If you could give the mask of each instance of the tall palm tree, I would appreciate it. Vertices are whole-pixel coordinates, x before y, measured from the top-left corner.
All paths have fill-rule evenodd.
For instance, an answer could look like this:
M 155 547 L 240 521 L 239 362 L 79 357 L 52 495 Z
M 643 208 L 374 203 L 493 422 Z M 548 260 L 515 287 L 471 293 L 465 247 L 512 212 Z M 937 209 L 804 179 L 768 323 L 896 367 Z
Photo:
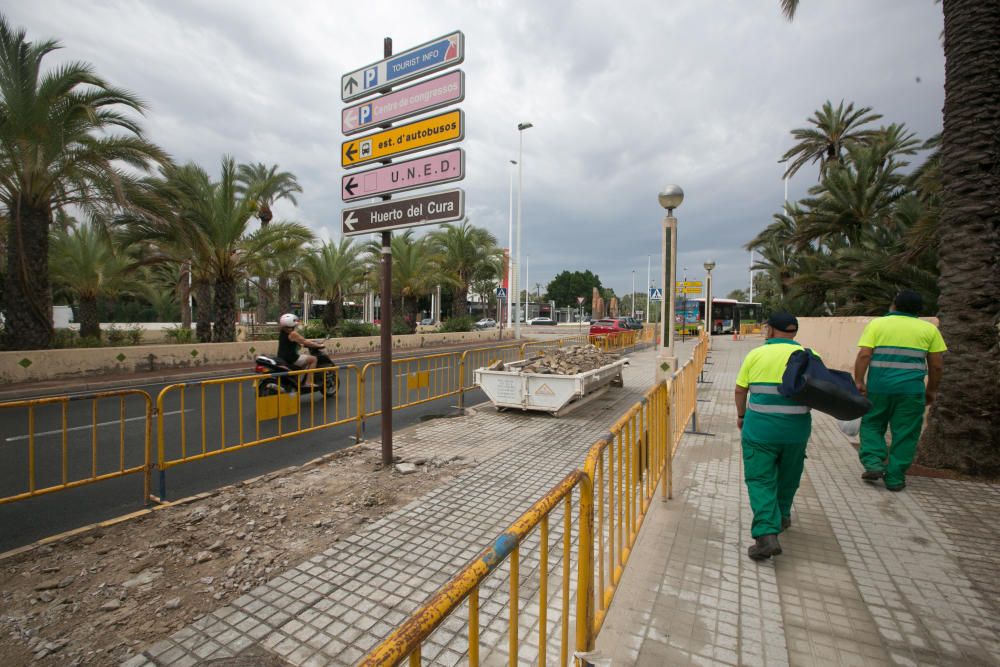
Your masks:
M 328 241 L 306 257 L 305 263 L 310 275 L 310 283 L 317 293 L 324 296 L 327 301 L 322 320 L 327 330 L 333 329 L 342 318 L 344 296 L 350 292 L 361 279 L 364 272 L 364 265 L 360 255 L 362 249 L 353 243 L 351 239 L 344 237 L 338 242 Z
M 61 47 L 55 40 L 28 42 L 24 29 L 15 29 L 0 15 L 0 199 L 7 210 L 10 227 L 7 252 L 8 268 L 5 285 L 7 346 L 13 349 L 45 348 L 51 344 L 53 334 L 49 264 L 49 232 L 56 212 L 73 205 L 89 208 L 107 207 L 121 202 L 122 184 L 133 179 L 130 170 L 146 171 L 153 163 L 168 161 L 163 151 L 144 139 L 140 125 L 125 111 L 142 113 L 144 105 L 136 96 L 105 81 L 87 63 L 67 62 L 48 72 L 41 71 L 44 57 Z
M 283 313 L 291 311 L 292 293 L 292 288 L 294 280 L 308 281 L 311 277 L 306 259 L 308 255 L 307 244 L 315 239 L 284 239 L 274 244 L 270 250 L 268 261 L 264 263 L 264 269 L 261 273 L 275 278 L 277 283 L 277 298 L 279 311 Z
M 437 254 L 441 256 L 439 263 L 455 288 L 453 303 L 453 313 L 459 314 L 467 312 L 469 287 L 477 270 L 492 257 L 503 252 L 497 246 L 497 239 L 486 230 L 472 226 L 466 218 L 458 225 L 447 224 L 430 234 L 431 242 Z
M 434 287 L 442 282 L 443 278 L 439 269 L 438 258 L 435 253 L 434 243 L 429 236 L 415 237 L 412 230 L 407 230 L 402 234 L 394 234 L 391 242 L 393 263 L 392 272 L 393 285 L 392 289 L 394 301 L 398 298 L 399 308 L 392 310 L 401 314 L 412 332 L 416 325 L 418 300 L 432 291 Z
M 952 350 L 947 356 L 938 397 L 930 411 L 928 426 L 922 438 L 918 459 L 925 463 L 954 468 L 975 474 L 994 475 L 1000 473 L 1000 358 L 1000 304 L 996 287 L 1000 282 L 1000 208 L 997 199 L 1000 188 L 1000 72 L 1000 41 L 996 36 L 1000 26 L 1000 3 L 975 0 L 943 0 L 945 71 L 944 129 L 941 138 L 941 208 L 938 252 L 940 329 Z M 791 21 L 799 5 L 799 0 L 781 0 L 782 10 Z
M 79 304 L 80 332 L 81 337 L 101 338 L 98 312 L 98 299 L 114 295 L 130 284 L 128 273 L 132 263 L 122 248 L 111 238 L 94 224 L 84 224 L 74 228 L 54 230 L 50 246 L 51 274 L 53 285 L 63 293 L 77 299 Z
M 830 101 L 826 101 L 821 108 L 807 121 L 815 127 L 792 129 L 792 135 L 799 142 L 785 153 L 779 162 L 790 162 L 783 177 L 789 178 L 808 162 L 819 163 L 819 174 L 821 178 L 830 165 L 843 162 L 843 151 L 852 145 L 868 142 L 878 131 L 870 129 L 861 129 L 861 126 L 881 118 L 880 114 L 874 114 L 869 106 L 855 110 L 852 102 L 845 109 L 843 100 L 835 110 Z
M 273 218 L 272 205 L 279 200 L 284 199 L 297 204 L 294 194 L 303 192 L 295 175 L 290 172 L 280 171 L 277 165 L 268 166 L 262 163 L 239 165 L 237 172 L 239 192 L 254 202 L 254 214 L 260 222 L 262 228 L 266 228 Z M 266 318 L 268 299 L 268 278 L 262 275 L 258 280 L 258 300 L 256 314 L 257 322 L 263 322 Z

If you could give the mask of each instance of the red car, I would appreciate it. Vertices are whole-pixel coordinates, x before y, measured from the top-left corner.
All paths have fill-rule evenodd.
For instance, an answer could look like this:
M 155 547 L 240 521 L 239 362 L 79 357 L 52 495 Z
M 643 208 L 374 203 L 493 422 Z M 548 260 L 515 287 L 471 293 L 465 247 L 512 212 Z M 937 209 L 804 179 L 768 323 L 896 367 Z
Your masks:
M 600 335 L 617 334 L 629 331 L 627 327 L 623 326 L 620 320 L 608 318 L 595 321 L 591 323 L 589 331 L 590 335 Z

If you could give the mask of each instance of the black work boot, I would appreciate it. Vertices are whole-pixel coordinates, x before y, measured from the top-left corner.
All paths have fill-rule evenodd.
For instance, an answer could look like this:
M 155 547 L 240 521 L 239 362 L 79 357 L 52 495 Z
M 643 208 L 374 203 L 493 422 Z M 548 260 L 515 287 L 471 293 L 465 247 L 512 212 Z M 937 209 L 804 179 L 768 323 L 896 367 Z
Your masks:
M 781 522 L 781 527 L 783 531 L 789 529 L 792 523 L 790 516 L 788 517 L 782 517 Z
M 782 550 L 777 535 L 771 534 L 761 536 L 755 539 L 755 544 L 749 547 L 748 552 L 748 556 L 754 560 L 762 560 L 781 554 Z
M 874 482 L 884 477 L 884 471 L 867 470 L 862 473 L 861 478 L 864 481 L 870 482 Z

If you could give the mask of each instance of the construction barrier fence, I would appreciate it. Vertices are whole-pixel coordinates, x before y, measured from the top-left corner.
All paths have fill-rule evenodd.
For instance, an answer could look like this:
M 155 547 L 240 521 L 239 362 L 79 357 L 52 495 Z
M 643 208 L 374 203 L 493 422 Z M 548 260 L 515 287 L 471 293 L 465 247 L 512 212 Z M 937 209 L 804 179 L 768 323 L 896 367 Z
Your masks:
M 659 486 L 664 500 L 671 496 L 672 457 L 676 448 L 675 434 L 697 416 L 695 385 L 708 357 L 709 339 L 702 334 L 690 360 L 669 380 L 656 385 L 611 426 L 611 430 L 591 447 L 582 465 L 549 491 L 365 657 L 360 664 L 366 667 L 399 665 L 405 659 L 411 667 L 438 659 L 445 645 L 454 651 L 464 648 L 467 664 L 547 664 L 556 658 L 559 665 L 578 664 L 579 654 L 592 651 L 645 517 Z M 492 609 L 491 620 L 483 623 L 481 611 L 488 604 Z M 523 619 L 519 612 L 526 604 L 535 614 Z M 562 503 L 561 517 L 549 520 Z M 554 561 L 552 551 L 561 542 L 562 546 Z
M 150 395 L 138 389 L 100 392 L 76 396 L 62 396 L 0 403 L 0 409 L 23 426 L 23 432 L 16 432 L 6 437 L 3 454 L 3 475 L 0 480 L 0 505 L 102 481 L 137 474 L 143 474 L 144 497 L 149 495 L 151 474 L 151 434 L 153 419 L 153 404 Z M 39 431 L 38 424 L 55 425 Z

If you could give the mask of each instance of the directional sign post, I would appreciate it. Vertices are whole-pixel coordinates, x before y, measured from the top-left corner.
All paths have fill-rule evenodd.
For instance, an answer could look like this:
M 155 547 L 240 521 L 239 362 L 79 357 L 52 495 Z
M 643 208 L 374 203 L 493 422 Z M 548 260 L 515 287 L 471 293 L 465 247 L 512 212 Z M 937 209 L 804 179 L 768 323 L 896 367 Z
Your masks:
M 455 31 L 409 50 L 343 75 L 341 82 L 341 99 L 345 102 L 369 96 L 384 88 L 397 85 L 458 64 L 464 60 L 464 34 L 460 31 Z
M 343 209 L 342 214 L 342 232 L 344 236 L 350 236 L 430 224 L 439 224 L 461 220 L 464 216 L 464 190 L 454 189 L 392 200 L 369 205 Z
M 342 142 L 342 167 L 350 168 L 373 162 L 463 140 L 465 127 L 464 114 L 461 110 L 455 110 L 354 139 Z
M 349 173 L 342 176 L 342 200 L 348 201 L 410 190 L 423 187 L 461 180 L 465 177 L 465 155 L 463 149 L 453 149 L 446 151 L 355 173 Z
M 365 131 L 386 123 L 392 122 L 461 102 L 465 97 L 464 74 L 461 70 L 456 70 L 364 102 L 346 107 L 342 110 L 342 131 L 346 136 Z

